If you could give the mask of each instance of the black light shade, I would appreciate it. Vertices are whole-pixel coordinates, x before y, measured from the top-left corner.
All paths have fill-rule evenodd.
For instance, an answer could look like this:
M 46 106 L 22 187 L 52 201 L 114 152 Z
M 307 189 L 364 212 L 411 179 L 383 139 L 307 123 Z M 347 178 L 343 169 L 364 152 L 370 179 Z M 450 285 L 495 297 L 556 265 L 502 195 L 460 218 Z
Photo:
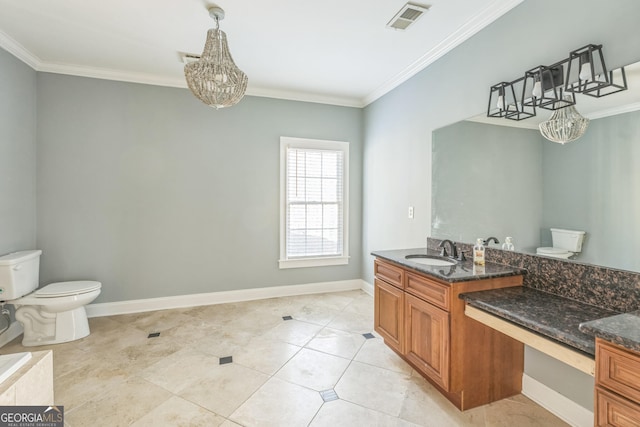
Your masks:
M 601 97 L 609 95 L 626 90 L 628 88 L 627 84 L 626 73 L 624 67 L 622 67 L 615 70 L 609 71 L 609 85 L 598 89 L 582 93 L 585 95 L 596 97 Z
M 550 66 L 544 66 L 542 65 L 530 70 L 525 73 L 523 104 L 527 106 L 533 106 L 549 110 L 555 110 L 575 104 L 575 95 L 570 92 L 568 99 L 563 88 L 564 80 L 564 66 L 560 64 Z
M 524 77 L 513 82 L 501 82 L 491 87 L 487 115 L 490 117 L 507 118 L 513 120 L 520 120 L 535 116 L 535 108 L 522 106 L 522 84 Z
M 610 85 L 610 78 L 609 73 L 606 67 L 602 50 L 602 45 L 597 45 L 591 44 L 572 51 L 568 59 L 568 66 L 565 90 L 568 92 L 580 93 L 584 94 L 602 89 Z

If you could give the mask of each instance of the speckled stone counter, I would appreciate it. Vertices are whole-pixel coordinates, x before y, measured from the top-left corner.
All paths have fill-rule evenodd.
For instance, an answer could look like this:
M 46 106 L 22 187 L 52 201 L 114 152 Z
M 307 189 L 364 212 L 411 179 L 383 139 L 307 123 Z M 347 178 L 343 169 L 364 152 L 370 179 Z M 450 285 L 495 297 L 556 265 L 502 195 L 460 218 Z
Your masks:
M 425 274 L 431 275 L 439 279 L 450 283 L 500 277 L 514 276 L 524 274 L 525 270 L 500 264 L 488 263 L 482 268 L 475 268 L 472 261 L 459 262 L 455 265 L 449 266 L 431 266 L 418 263 L 406 258 L 407 255 L 439 255 L 439 251 L 429 250 L 425 248 L 419 248 L 415 249 L 390 250 L 382 251 L 373 251 L 372 255 L 384 259 Z
M 636 352 L 640 352 L 640 311 L 630 312 L 609 317 L 582 323 L 579 328 L 583 332 L 616 344 Z
M 460 295 L 469 305 L 488 312 L 583 352 L 593 357 L 595 353 L 595 340 L 593 336 L 580 331 L 579 325 L 585 322 L 618 314 L 610 310 L 593 306 L 523 286 L 485 291 L 473 292 Z

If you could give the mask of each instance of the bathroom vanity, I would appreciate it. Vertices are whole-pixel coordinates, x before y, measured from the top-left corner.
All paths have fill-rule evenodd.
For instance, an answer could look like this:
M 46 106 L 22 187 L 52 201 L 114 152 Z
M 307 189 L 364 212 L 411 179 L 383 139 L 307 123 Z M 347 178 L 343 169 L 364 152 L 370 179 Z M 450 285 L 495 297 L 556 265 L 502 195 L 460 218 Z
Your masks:
M 487 263 L 481 271 L 474 269 L 472 262 L 468 261 L 449 266 L 431 266 L 418 263 L 415 259 L 407 259 L 407 255 L 424 254 L 438 255 L 438 252 L 421 249 L 373 252 L 375 273 L 374 324 L 376 332 L 382 336 L 386 344 L 419 372 L 458 408 L 464 410 L 485 404 L 520 393 L 521 389 L 523 366 L 523 344 L 466 316 L 464 312 L 464 301 L 458 298 L 461 293 L 483 290 L 522 286 L 522 270 L 502 265 Z

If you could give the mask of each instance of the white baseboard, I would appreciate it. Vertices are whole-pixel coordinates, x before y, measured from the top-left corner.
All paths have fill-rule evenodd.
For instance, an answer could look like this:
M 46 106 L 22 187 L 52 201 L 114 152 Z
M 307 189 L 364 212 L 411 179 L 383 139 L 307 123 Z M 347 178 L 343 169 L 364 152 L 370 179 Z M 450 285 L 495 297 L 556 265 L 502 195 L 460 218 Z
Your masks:
M 154 298 L 107 303 L 88 304 L 86 308 L 88 317 L 97 317 L 169 309 L 190 307 L 235 302 L 247 301 L 270 298 L 320 293 L 336 292 L 360 289 L 368 293 L 369 284 L 360 279 L 273 287 L 195 294 Z
M 363 280 L 362 281 L 362 286 L 361 288 L 364 292 L 373 297 L 374 295 L 374 286 L 367 282 Z
M 540 382 L 523 373 L 522 394 L 526 396 L 538 404 L 574 427 L 592 427 L 594 423 L 594 413 L 583 407 Z
M 0 347 L 5 345 L 12 341 L 23 333 L 23 327 L 21 323 L 17 321 L 13 321 L 7 330 L 0 335 Z

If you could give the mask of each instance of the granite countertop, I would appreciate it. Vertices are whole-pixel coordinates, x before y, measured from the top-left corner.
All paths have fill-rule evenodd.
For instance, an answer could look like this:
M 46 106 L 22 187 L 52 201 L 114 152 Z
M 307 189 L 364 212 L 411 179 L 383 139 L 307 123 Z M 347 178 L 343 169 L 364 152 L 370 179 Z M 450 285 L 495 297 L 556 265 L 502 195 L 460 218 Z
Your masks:
M 595 356 L 595 340 L 593 336 L 581 331 L 580 324 L 587 322 L 616 315 L 616 312 L 558 296 L 527 287 L 513 287 L 500 289 L 466 293 L 459 296 L 470 305 L 488 312 L 518 325 L 534 331 L 542 335 L 579 350 L 592 356 Z M 613 335 L 617 336 L 621 333 L 617 326 Z M 640 324 L 640 318 L 636 317 L 636 329 Z M 634 335 L 640 338 L 637 328 Z
M 505 265 L 490 263 L 486 263 L 483 269 L 474 266 L 471 260 L 464 261 L 451 266 L 432 266 L 421 264 L 405 258 L 408 255 L 433 255 L 438 256 L 439 252 L 422 248 L 412 249 L 373 251 L 372 255 L 384 259 L 425 274 L 433 276 L 439 279 L 450 283 L 476 280 L 500 277 L 514 276 L 524 274 L 526 270 Z
M 640 352 L 640 311 L 627 313 L 590 321 L 580 324 L 579 329 L 583 332 L 616 344 L 636 352 Z

